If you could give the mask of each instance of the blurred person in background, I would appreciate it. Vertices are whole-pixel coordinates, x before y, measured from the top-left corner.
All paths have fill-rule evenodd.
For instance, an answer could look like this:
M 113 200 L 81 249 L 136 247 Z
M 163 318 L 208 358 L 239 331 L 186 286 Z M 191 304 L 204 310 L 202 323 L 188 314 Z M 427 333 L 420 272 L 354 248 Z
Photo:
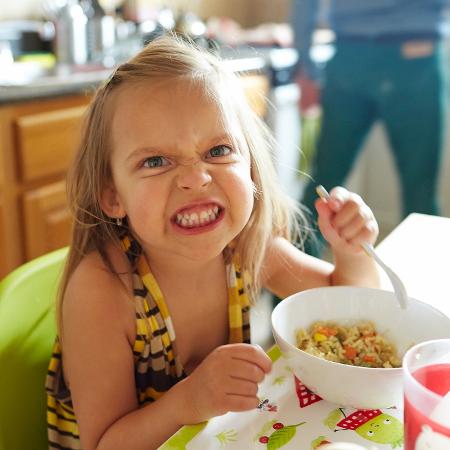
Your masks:
M 335 35 L 335 54 L 326 64 L 322 74 L 310 55 L 313 32 L 317 28 L 320 8 L 323 17 L 324 3 L 317 0 L 293 0 L 293 24 L 296 46 L 300 53 L 299 83 L 302 89 L 302 111 L 320 103 L 322 111 L 321 126 L 312 166 L 311 178 L 305 189 L 302 203 L 309 208 L 315 219 L 316 184 L 323 184 L 326 188 L 344 184 L 374 122 L 379 120 L 384 124 L 399 176 L 403 216 L 415 212 L 439 215 L 438 178 L 445 124 L 445 86 L 443 44 L 446 22 L 445 11 L 450 5 L 450 0 L 326 0 L 327 24 Z M 307 252 L 319 255 L 322 249 L 322 242 L 312 236 L 305 247 Z

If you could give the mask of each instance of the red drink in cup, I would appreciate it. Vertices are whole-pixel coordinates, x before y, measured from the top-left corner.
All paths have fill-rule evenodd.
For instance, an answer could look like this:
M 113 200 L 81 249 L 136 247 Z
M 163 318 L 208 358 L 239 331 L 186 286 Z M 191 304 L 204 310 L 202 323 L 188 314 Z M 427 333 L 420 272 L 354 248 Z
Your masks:
M 406 354 L 403 360 L 404 384 L 404 393 L 405 397 L 404 408 L 405 440 L 405 450 L 450 450 L 450 339 L 441 339 L 422 343 L 410 349 Z

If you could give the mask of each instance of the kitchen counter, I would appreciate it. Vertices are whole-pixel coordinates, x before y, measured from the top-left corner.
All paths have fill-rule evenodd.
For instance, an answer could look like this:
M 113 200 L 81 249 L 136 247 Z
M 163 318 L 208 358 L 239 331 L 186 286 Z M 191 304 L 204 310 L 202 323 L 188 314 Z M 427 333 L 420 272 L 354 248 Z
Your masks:
M 97 86 L 107 79 L 113 72 L 115 68 L 93 67 L 86 66 L 85 68 L 58 68 L 51 73 L 41 76 L 32 76 L 30 80 L 26 80 L 26 77 L 13 77 L 9 80 L 0 81 L 0 104 L 37 99 L 47 98 L 62 95 L 93 92 Z M 227 48 L 221 49 L 220 56 L 225 60 L 225 64 L 232 70 L 238 73 L 258 73 L 264 71 L 272 66 L 272 56 L 273 52 L 278 55 L 278 61 L 285 54 L 288 58 L 292 58 L 293 49 L 265 49 L 257 50 L 250 47 L 244 47 L 239 49 Z
M 61 95 L 82 93 L 87 91 L 94 90 L 98 85 L 109 77 L 113 69 L 102 69 L 98 68 L 97 70 L 87 71 L 72 71 L 64 73 L 46 75 L 38 77 L 25 84 L 0 85 L 0 104 L 46 98 Z

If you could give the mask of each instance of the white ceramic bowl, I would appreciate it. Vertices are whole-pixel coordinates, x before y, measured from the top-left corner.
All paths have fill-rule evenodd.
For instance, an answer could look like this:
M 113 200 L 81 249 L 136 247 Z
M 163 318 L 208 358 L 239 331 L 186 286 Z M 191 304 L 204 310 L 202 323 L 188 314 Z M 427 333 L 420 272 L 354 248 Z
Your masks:
M 394 293 L 375 289 L 351 287 L 323 287 L 304 291 L 293 295 L 280 302 L 275 308 L 272 314 L 272 327 L 275 340 L 288 364 L 299 379 L 311 390 L 325 400 L 344 406 L 349 406 L 360 409 L 374 409 L 402 405 L 402 368 L 372 368 L 351 366 L 325 360 L 302 351 L 296 347 L 296 331 L 301 328 L 308 328 L 314 322 L 319 320 L 334 321 L 346 326 L 365 320 L 373 321 L 378 332 L 395 344 L 400 357 L 413 345 L 427 340 L 450 337 L 450 318 L 434 308 L 410 297 L 408 308 L 403 311 L 399 306 Z

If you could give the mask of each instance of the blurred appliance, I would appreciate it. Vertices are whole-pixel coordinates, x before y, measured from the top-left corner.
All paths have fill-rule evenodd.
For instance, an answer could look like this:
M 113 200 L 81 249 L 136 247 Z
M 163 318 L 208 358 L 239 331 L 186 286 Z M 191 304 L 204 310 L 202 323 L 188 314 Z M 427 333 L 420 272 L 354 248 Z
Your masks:
M 299 108 L 300 91 L 298 86 L 295 82 L 295 76 L 298 59 L 298 52 L 292 48 L 273 48 L 262 52 L 265 56 L 269 70 L 271 85 L 269 96 L 269 106 L 266 119 L 267 124 L 274 134 L 277 144 L 275 155 L 275 166 L 283 189 L 294 199 L 298 200 L 301 192 L 301 182 L 298 176 L 298 172 L 300 165 L 300 148 L 301 122 Z
M 111 15 L 107 15 L 98 0 L 81 0 L 80 2 L 87 17 L 86 35 L 87 55 L 88 62 L 95 63 L 105 64 L 106 66 L 113 65 L 115 61 L 107 62 L 105 59 L 115 43 L 115 38 L 116 26 L 114 17 Z
M 2 43 L 2 48 L 9 48 L 14 59 L 16 59 L 25 53 L 38 52 L 46 52 L 50 51 L 52 41 L 54 37 L 54 25 L 50 22 L 27 20 L 6 20 L 0 22 L 0 43 Z
M 77 0 L 66 0 L 62 7 L 57 11 L 55 23 L 56 36 L 55 43 L 55 52 L 58 63 L 63 65 L 84 64 L 88 61 L 87 33 L 87 26 L 88 18 L 82 7 Z

